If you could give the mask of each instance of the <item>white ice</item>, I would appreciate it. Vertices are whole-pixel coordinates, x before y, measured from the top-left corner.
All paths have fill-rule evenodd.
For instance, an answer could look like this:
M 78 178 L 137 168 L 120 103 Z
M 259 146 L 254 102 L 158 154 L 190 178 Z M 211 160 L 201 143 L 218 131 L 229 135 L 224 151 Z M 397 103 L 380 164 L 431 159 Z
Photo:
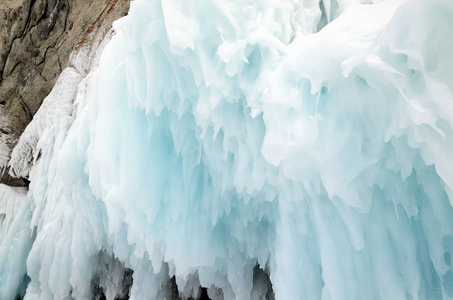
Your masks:
M 267 271 L 276 299 L 453 299 L 453 68 L 453 3 L 448 0 L 321 1 L 292 1 L 134 0 L 128 16 L 113 24 L 116 34 L 98 53 L 101 59 L 85 75 L 78 63 L 66 70 L 15 148 L 10 163 L 12 175 L 28 176 L 31 182 L 27 198 L 22 197 L 25 214 L 8 207 L 5 211 L 9 223 L 1 223 L 0 229 L 7 234 L 22 232 L 15 242 L 24 254 L 14 254 L 19 268 L 3 267 L 6 259 L 0 256 L 0 293 L 20 293 L 25 284 L 16 275 L 29 275 L 25 299 L 92 299 L 101 289 L 109 300 L 123 293 L 127 270 L 133 270 L 130 299 L 171 299 L 170 278 L 174 276 L 181 297 L 200 296 L 199 286 L 204 286 L 212 299 L 265 299 Z M 1 204 L 11 206 L 18 194 L 2 186 Z M 1 246 L 12 242 L 1 235 Z M 3 285 L 4 278 L 11 278 L 11 284 Z

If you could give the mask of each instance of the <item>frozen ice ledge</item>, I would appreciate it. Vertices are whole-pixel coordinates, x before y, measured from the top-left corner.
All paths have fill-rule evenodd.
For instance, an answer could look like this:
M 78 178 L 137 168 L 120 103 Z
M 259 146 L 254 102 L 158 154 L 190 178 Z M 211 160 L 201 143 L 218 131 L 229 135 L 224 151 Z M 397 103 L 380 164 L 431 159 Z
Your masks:
M 453 299 L 453 36 L 453 4 L 450 0 L 405 0 L 357 1 L 353 0 L 293 1 L 133 0 L 129 15 L 119 20 L 94 54 L 76 52 L 14 149 L 8 164 L 11 175 L 29 179 L 29 190 L 0 185 L 0 299 L 8 299 L 324 299 Z

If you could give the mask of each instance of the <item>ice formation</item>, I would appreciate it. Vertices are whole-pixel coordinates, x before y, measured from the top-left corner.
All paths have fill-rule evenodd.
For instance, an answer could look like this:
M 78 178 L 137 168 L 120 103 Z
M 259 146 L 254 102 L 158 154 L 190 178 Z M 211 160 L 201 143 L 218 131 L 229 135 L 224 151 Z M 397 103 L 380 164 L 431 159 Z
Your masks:
M 391 0 L 369 1 L 345 0 L 295 1 L 134 0 L 128 16 L 114 23 L 116 34 L 98 52 L 100 58 L 86 74 L 79 61 L 65 71 L 15 148 L 10 163 L 12 174 L 30 178 L 29 192 L 0 185 L 0 299 L 9 299 L 25 294 L 24 299 L 93 299 L 103 293 L 106 298 L 165 299 L 200 297 L 203 286 L 210 299 L 418 299 L 453 299 L 453 38 L 453 3 L 448 0 Z

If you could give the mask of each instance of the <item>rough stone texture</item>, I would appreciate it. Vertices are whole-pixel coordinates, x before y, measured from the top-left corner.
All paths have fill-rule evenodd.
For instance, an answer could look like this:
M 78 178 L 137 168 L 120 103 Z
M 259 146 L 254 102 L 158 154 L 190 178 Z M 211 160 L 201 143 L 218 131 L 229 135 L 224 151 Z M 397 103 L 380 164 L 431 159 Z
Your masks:
M 130 0 L 0 0 L 0 167 L 6 166 L 9 160 L 11 151 L 21 134 L 36 112 L 45 98 L 50 92 L 62 70 L 67 66 L 71 52 L 106 34 L 111 27 L 112 22 L 127 14 Z M 11 185 L 25 185 L 22 181 L 12 180 L 5 172 L 0 181 Z

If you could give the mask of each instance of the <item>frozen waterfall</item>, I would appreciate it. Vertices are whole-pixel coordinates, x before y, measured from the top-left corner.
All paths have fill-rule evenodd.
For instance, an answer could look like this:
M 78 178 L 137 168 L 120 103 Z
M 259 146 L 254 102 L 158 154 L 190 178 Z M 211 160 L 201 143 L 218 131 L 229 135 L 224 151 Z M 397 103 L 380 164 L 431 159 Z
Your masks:
M 113 24 L 115 33 L 102 43 L 95 55 L 75 56 L 13 150 L 10 174 L 30 179 L 29 191 L 0 185 L 0 299 L 123 299 L 195 299 L 200 298 L 245 300 L 250 299 L 453 299 L 453 2 L 449 0 L 306 0 L 302 1 L 284 0 L 134 0 L 128 15 Z

